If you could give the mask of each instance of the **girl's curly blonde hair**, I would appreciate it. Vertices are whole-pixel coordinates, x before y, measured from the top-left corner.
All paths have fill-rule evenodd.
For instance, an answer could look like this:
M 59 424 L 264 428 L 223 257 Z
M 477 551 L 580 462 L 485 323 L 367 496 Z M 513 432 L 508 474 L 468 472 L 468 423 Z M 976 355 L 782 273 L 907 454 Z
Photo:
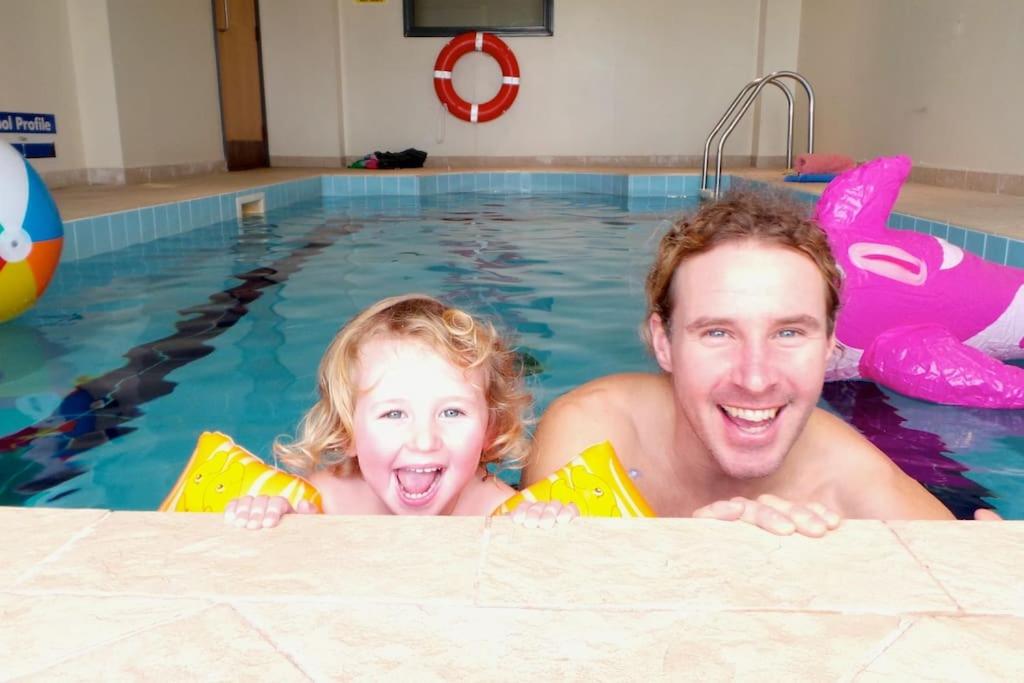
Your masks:
M 465 311 L 450 307 L 427 295 L 410 294 L 383 299 L 352 318 L 335 336 L 321 360 L 318 372 L 318 399 L 299 424 L 297 439 L 289 443 L 275 442 L 273 451 L 280 461 L 302 474 L 325 470 L 341 475 L 351 474 L 359 468 L 351 452 L 353 444 L 353 420 L 358 390 L 355 374 L 360 352 L 367 341 L 378 336 L 415 340 L 435 350 L 453 364 L 466 370 L 482 368 L 485 383 L 484 392 L 489 410 L 487 445 L 481 455 L 481 464 L 500 463 L 507 468 L 520 468 L 527 451 L 526 435 L 527 411 L 533 400 L 524 385 L 521 364 L 517 355 L 501 337 L 491 323 L 476 319 Z

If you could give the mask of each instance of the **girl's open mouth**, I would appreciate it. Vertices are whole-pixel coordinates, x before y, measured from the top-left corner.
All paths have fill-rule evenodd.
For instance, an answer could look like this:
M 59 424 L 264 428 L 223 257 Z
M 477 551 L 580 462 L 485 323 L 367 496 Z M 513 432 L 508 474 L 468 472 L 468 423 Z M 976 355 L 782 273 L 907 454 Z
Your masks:
M 405 505 L 416 506 L 422 506 L 428 504 L 437 492 L 443 474 L 445 470 L 442 466 L 426 466 L 424 467 L 405 467 L 396 469 L 395 474 L 399 496 Z

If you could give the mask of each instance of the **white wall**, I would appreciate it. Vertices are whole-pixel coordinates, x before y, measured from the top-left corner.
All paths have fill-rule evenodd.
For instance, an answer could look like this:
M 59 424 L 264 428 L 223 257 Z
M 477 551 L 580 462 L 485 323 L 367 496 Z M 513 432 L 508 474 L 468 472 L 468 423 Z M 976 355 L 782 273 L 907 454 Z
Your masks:
M 93 170 L 93 176 L 102 173 L 108 174 L 107 181 L 124 182 L 124 151 L 121 141 L 121 131 L 109 21 L 109 13 L 106 0 L 69 0 L 67 4 L 68 25 L 74 29 L 70 32 L 71 56 L 74 80 L 77 92 L 85 167 Z
M 72 66 L 71 41 L 65 0 L 37 0 L 31 3 L 20 0 L 0 0 L 0 111 L 55 113 L 58 133 L 56 138 L 57 158 L 32 160 L 34 167 L 41 172 L 82 168 L 84 161 L 75 76 Z M 14 142 L 16 136 L 3 136 Z M 39 136 L 26 136 L 31 141 Z M 39 49 L 45 43 L 48 49 Z
M 111 42 L 117 91 L 117 99 L 125 167 L 130 168 L 215 161 L 224 159 L 218 90 L 212 9 L 210 0 L 107 0 L 109 7 Z
M 343 146 L 342 89 L 340 69 L 340 54 L 338 0 L 302 0 L 300 12 L 293 0 L 260 0 L 259 5 L 262 39 L 263 71 L 270 157 L 309 157 L 340 162 L 345 153 Z
M 474 125 L 443 115 L 432 85 L 432 67 L 446 38 L 403 38 L 402 3 L 364 4 L 338 0 L 342 26 L 345 150 L 349 155 L 414 146 L 442 156 L 579 156 L 700 155 L 706 134 L 741 87 L 756 76 L 761 0 L 633 0 L 557 0 L 555 7 L 554 37 L 506 37 L 522 69 L 522 87 L 513 108 L 493 122 Z M 498 88 L 498 67 L 489 57 L 471 53 L 458 62 L 454 75 L 456 90 L 469 101 L 488 100 Z M 744 123 L 729 140 L 728 154 L 751 154 L 750 123 Z M 773 103 L 785 111 L 780 98 Z
M 799 69 L 813 79 L 817 92 L 818 117 L 816 151 L 840 152 L 860 159 L 906 152 L 920 166 L 1024 174 L 1024 129 L 1020 122 L 1024 104 L 1024 3 L 1019 0 L 857 0 L 815 0 L 804 3 L 799 52 Z
M 0 110 L 51 113 L 57 115 L 57 159 L 36 159 L 31 162 L 41 172 L 83 171 L 89 169 L 91 178 L 123 179 L 125 168 L 216 162 L 224 160 L 210 0 L 0 0 Z

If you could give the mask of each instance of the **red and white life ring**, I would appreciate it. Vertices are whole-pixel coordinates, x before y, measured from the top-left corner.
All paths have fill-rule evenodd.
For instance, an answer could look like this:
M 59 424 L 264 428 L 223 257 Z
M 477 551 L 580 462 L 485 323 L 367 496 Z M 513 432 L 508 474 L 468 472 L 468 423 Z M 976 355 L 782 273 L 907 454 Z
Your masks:
M 518 62 L 507 44 L 493 34 L 478 32 L 467 32 L 454 37 L 440 52 L 434 65 L 434 86 L 439 99 L 447 108 L 450 113 L 463 120 L 474 123 L 490 121 L 504 113 L 513 103 L 518 93 L 520 77 Z M 502 84 L 497 94 L 491 100 L 479 105 L 465 101 L 456 93 L 452 83 L 452 70 L 458 59 L 472 51 L 482 51 L 494 58 L 500 66 L 502 75 Z

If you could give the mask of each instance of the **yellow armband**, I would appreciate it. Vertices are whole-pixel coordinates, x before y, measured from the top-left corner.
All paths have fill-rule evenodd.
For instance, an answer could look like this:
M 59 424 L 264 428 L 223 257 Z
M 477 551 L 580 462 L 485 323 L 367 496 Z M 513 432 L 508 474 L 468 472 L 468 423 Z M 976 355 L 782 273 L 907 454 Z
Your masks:
M 581 516 L 602 517 L 652 517 L 656 516 L 628 476 L 618 459 L 610 442 L 605 441 L 588 448 L 559 470 L 508 499 L 493 514 L 498 515 L 509 514 L 523 502 L 556 501 L 576 504 Z
M 249 495 L 284 496 L 295 508 L 303 499 L 313 504 L 318 510 L 322 510 L 320 493 L 306 480 L 270 466 L 223 434 L 215 432 L 202 432 L 195 449 L 177 482 L 160 506 L 159 511 L 198 512 L 223 512 L 228 502 L 239 497 Z

